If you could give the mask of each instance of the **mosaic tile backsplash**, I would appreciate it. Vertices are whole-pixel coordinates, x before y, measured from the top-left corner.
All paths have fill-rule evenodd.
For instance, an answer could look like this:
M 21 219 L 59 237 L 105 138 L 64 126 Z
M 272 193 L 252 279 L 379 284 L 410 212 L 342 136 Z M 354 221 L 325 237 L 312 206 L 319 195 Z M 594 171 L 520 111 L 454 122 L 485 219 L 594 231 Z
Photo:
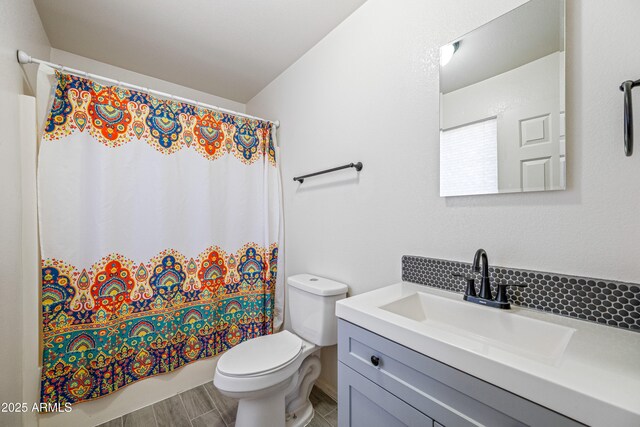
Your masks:
M 557 314 L 640 332 L 640 284 L 628 283 L 551 273 L 500 267 L 490 267 L 490 274 L 494 296 L 496 289 L 495 283 L 515 283 L 526 284 L 526 287 L 508 288 L 507 292 L 511 303 L 519 306 L 546 311 Z M 473 272 L 470 263 L 404 255 L 402 259 L 402 280 L 452 291 L 463 293 L 466 285 L 465 280 L 451 275 L 455 273 L 476 277 L 476 286 L 479 291 L 481 274 Z

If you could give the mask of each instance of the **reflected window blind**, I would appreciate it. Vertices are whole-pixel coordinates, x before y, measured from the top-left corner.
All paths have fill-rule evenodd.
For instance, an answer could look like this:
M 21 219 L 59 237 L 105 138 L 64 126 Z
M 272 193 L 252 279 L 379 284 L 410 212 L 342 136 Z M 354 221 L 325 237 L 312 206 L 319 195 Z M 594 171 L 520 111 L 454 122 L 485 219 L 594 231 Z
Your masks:
M 497 118 L 486 120 L 442 131 L 440 141 L 440 196 L 447 196 L 496 193 L 498 189 L 497 144 Z

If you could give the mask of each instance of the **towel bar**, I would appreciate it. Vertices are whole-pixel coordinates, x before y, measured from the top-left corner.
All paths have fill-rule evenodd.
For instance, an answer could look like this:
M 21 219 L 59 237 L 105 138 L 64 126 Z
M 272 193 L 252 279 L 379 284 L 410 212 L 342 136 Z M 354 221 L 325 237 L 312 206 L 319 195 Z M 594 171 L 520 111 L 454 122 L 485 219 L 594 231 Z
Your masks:
M 293 178 L 294 181 L 298 181 L 299 183 L 303 183 L 305 178 L 311 177 L 336 171 L 348 168 L 354 168 L 358 171 L 362 171 L 363 165 L 360 161 L 356 163 L 352 163 L 345 165 L 325 170 Z

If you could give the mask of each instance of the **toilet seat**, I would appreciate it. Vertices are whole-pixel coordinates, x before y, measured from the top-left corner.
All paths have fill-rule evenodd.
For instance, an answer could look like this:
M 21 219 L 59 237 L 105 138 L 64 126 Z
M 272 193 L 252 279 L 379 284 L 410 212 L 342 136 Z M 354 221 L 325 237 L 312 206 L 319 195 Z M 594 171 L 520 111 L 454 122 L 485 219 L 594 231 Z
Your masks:
M 275 334 L 259 337 L 246 341 L 227 351 L 218 361 L 217 370 L 222 374 L 229 377 L 253 377 L 265 375 L 282 369 L 296 360 L 303 350 L 303 342 L 301 338 L 286 330 Z

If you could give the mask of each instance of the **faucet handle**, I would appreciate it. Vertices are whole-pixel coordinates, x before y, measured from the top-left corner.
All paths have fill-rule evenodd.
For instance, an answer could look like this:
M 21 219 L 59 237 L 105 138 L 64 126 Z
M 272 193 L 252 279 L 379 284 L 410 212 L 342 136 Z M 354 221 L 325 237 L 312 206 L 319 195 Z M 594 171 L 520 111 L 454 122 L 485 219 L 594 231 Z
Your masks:
M 524 283 L 509 281 L 510 282 L 502 283 L 496 283 L 496 286 L 499 288 L 515 287 L 527 287 L 528 285 Z
M 506 288 L 509 287 L 527 287 L 527 284 L 515 282 L 508 282 L 506 283 L 497 283 L 497 290 L 496 301 L 504 303 L 508 303 L 508 300 L 506 292 Z
M 475 284 L 475 278 L 472 276 L 468 276 L 463 274 L 457 273 L 452 273 L 452 276 L 462 278 L 466 280 L 467 286 L 465 291 L 465 295 L 475 297 L 476 295 Z

